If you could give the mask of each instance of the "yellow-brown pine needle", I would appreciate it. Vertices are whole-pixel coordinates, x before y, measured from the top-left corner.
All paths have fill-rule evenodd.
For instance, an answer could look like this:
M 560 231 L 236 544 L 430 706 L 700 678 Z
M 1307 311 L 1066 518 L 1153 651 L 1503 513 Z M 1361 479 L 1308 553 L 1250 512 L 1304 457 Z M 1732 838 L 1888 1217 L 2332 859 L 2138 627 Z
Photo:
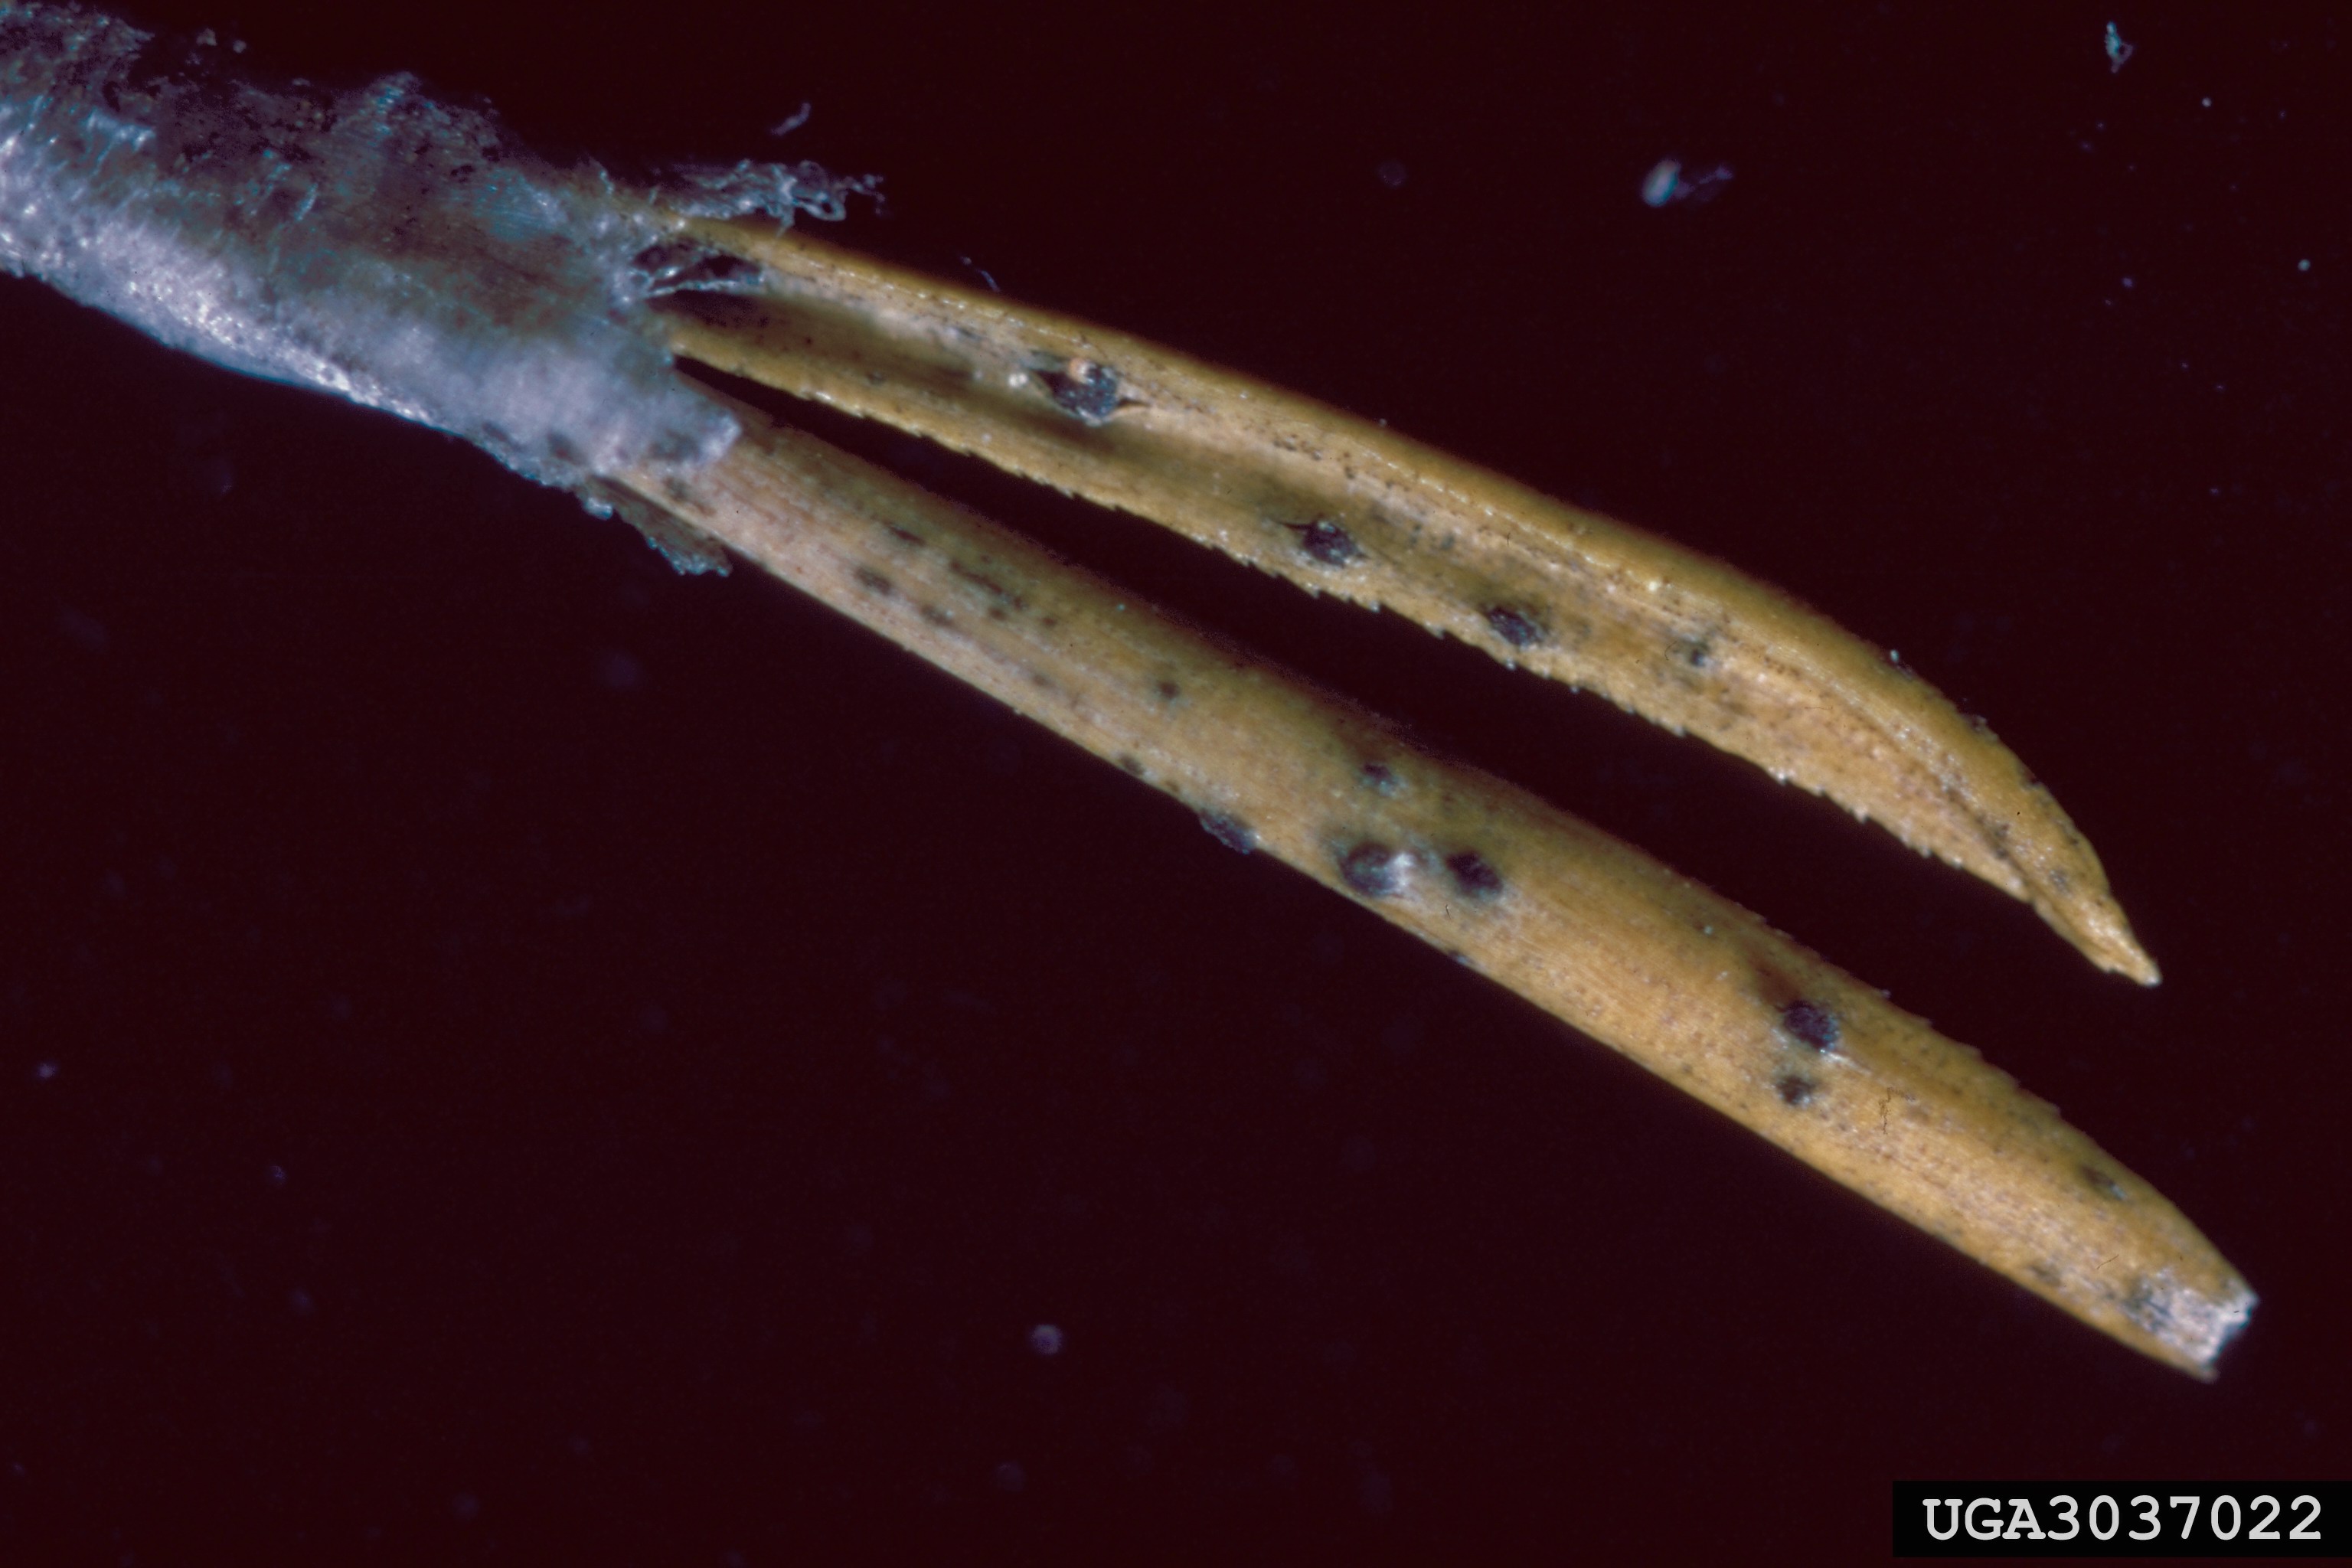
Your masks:
M 642 475 L 637 490 L 826 603 L 1184 803 L 1227 845 L 1265 851 L 1437 945 L 1874 1200 L 2137 1350 L 2201 1378 L 2255 1300 L 2245 1282 L 2172 1205 L 1997 1069 L 1723 899 L 1510 784 L 1420 752 L 1381 721 L 1191 629 L 970 512 L 741 407 L 745 434 L 727 457 L 689 481 Z
M 686 295 L 664 304 L 674 348 L 688 358 L 905 429 L 1093 502 L 1141 515 L 1313 590 L 1397 612 L 1546 676 L 1598 692 L 1674 731 L 1695 735 L 1840 804 L 2021 899 L 2101 967 L 2154 984 L 2158 969 L 2134 938 L 2093 848 L 2053 796 L 1990 732 L 1891 658 L 1767 585 L 1646 532 L 1567 505 L 1328 407 L 1130 336 L 882 265 L 772 227 L 696 220 L 691 234 L 762 268 L 757 291 Z

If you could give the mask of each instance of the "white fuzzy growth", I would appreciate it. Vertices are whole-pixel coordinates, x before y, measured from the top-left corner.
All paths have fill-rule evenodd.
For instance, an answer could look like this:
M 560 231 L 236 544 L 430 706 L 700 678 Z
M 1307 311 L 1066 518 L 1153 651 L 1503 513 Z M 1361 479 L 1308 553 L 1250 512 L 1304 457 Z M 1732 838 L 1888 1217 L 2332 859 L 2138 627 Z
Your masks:
M 535 480 L 594 493 L 593 480 L 644 467 L 688 472 L 719 457 L 738 434 L 733 418 L 677 374 L 640 307 L 680 276 L 679 245 L 649 205 L 619 198 L 602 170 L 558 171 L 510 142 L 488 114 L 432 101 L 404 75 L 338 95 L 298 82 L 275 89 L 233 77 L 222 49 L 169 43 L 93 12 L 0 0 L 0 268 L 39 279 L 172 344 L 243 372 L 320 388 L 466 437 Z M 731 212 L 821 210 L 855 184 L 766 165 L 698 176 L 676 207 Z
M 2180 1352 L 2209 1373 L 2221 1351 L 2248 1324 L 2258 1299 L 2243 1282 L 2234 1280 L 2218 1296 L 2206 1294 L 2177 1279 L 2168 1268 L 2148 1280 L 2138 1281 L 2125 1310 L 2138 1323 L 2158 1340 Z

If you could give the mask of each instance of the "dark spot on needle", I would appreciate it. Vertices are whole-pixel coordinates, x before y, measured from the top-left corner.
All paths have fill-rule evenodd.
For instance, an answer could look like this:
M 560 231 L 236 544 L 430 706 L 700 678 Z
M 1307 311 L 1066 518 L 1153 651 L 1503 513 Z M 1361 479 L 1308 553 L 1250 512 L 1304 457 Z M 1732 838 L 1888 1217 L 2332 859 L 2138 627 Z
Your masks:
M 1774 1088 L 1782 1100 L 1792 1107 L 1801 1107 L 1808 1103 L 1818 1091 L 1818 1083 L 1799 1074 L 1783 1074 L 1774 1080 Z
M 960 562 L 950 562 L 950 570 L 954 575 L 971 585 L 992 601 L 990 611 L 992 616 L 1002 619 L 1004 610 L 1023 610 L 1026 608 L 1025 599 L 1017 592 L 1005 586 L 985 573 L 974 569 Z
M 1491 901 L 1500 897 L 1505 889 L 1504 879 L 1477 852 L 1465 850 L 1448 857 L 1444 863 L 1456 889 L 1465 898 L 1480 902 Z
M 1486 622 L 1497 637 L 1515 648 L 1528 648 L 1544 641 L 1544 634 L 1538 622 L 1527 613 L 1509 606 L 1496 605 L 1486 608 L 1482 613 Z
M 1819 1051 L 1829 1051 L 1837 1046 L 1843 1031 L 1835 1013 L 1822 1005 L 1807 1000 L 1800 999 L 1787 1004 L 1780 1009 L 1782 1024 L 1789 1033 L 1802 1043 Z
M 1350 889 L 1368 898 L 1383 898 L 1398 892 L 1401 884 L 1400 856 L 1387 845 L 1368 839 L 1352 847 L 1340 858 L 1339 868 L 1342 879 Z
M 1256 844 L 1255 833 L 1245 823 L 1235 817 L 1223 813 L 1204 812 L 1199 816 L 1200 825 L 1213 838 L 1228 848 L 1244 855 L 1252 853 Z
M 1365 762 L 1360 769 L 1360 781 L 1367 787 L 1384 796 L 1393 797 L 1402 795 L 1405 787 L 1403 782 L 1390 766 L 1378 762 Z
M 2085 1181 L 2096 1191 L 2109 1199 L 2120 1201 L 2126 1195 L 2121 1184 L 2109 1173 L 2091 1165 L 2084 1164 L 2078 1168 Z
M 1292 530 L 1299 535 L 1299 546 L 1302 552 L 1319 563 L 1335 568 L 1344 568 L 1361 559 L 1362 552 L 1347 530 L 1327 519 L 1318 519 Z
M 2144 1278 L 2135 1278 L 2122 1304 L 2123 1310 L 2134 1321 L 2152 1334 L 2164 1336 L 2171 1328 L 2172 1313 L 2168 1300 Z
M 895 591 L 894 584 L 887 575 L 871 567 L 861 565 L 855 569 L 854 576 L 858 586 L 879 597 L 890 597 Z
M 1091 426 L 1107 424 L 1120 404 L 1118 377 L 1108 367 L 1085 359 L 1071 359 L 1063 370 L 1038 373 L 1058 407 Z

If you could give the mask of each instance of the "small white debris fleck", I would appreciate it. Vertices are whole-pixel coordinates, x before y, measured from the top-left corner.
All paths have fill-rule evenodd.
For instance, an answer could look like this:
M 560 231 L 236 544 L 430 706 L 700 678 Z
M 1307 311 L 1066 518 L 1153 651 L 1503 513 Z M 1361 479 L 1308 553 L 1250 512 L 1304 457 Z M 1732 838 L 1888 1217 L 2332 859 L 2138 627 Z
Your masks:
M 2111 74 L 2119 72 L 2136 51 L 2136 47 L 2122 38 L 2116 23 L 2111 21 L 2106 24 L 2105 37 L 2105 48 L 2111 66 Z
M 2298 261 L 2297 266 L 2299 271 L 2307 273 L 2311 268 L 2311 261 L 2306 258 Z
M 1027 1336 L 1028 1348 L 1036 1355 L 1048 1358 L 1057 1355 L 1065 1344 L 1064 1331 L 1055 1324 L 1041 1323 L 1032 1328 Z
M 1642 200 L 1654 209 L 1684 203 L 1702 204 L 1712 199 L 1733 177 L 1733 171 L 1728 164 L 1717 164 L 1705 170 L 1690 171 L 1679 159 L 1666 158 L 1653 166 L 1644 177 L 1641 186 Z
M 37 1081 L 47 1082 L 56 1079 L 60 1069 L 59 1064 L 52 1060 L 45 1060 L 36 1065 L 34 1071 L 34 1076 Z

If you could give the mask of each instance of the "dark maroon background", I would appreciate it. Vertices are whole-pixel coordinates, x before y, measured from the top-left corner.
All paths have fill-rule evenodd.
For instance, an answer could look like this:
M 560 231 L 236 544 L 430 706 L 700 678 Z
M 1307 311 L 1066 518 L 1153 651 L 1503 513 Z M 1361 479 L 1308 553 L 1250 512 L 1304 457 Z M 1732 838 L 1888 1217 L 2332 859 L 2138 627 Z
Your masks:
M 1414 22 L 1258 9 L 777 7 L 709 0 L 692 7 L 478 5 L 437 22 L 404 8 L 171 6 L 326 80 L 402 68 L 494 100 L 528 137 L 628 157 L 753 155 L 803 99 L 815 116 L 782 150 L 888 179 L 840 238 L 1226 360 L 1717 553 L 1810 599 L 1989 718 L 2093 836 L 2168 982 L 2147 994 L 2095 973 L 2021 908 L 1748 770 L 1397 622 L 1349 612 L 887 437 L 866 447 L 1369 700 L 1733 895 L 2012 1070 L 2199 1221 L 2265 1298 L 2210 1388 L 2125 1352 L 1275 863 L 1227 854 L 1177 808 L 765 579 L 680 580 L 631 536 L 435 434 L 173 358 L 26 283 L 0 296 L 0 1544 L 86 1560 L 780 1563 L 854 1554 L 1530 1558 L 1883 1554 L 1891 1477 L 2340 1478 L 2352 1470 L 2344 1029 L 2348 76 L 2338 29 L 2288 10 L 2222 24 L 2139 7 L 2116 18 L 2138 54 L 2111 73 L 2092 8 L 1759 10 L 1446 5 Z M 1644 208 L 1642 175 L 1667 154 L 1737 173 L 1705 207 Z

